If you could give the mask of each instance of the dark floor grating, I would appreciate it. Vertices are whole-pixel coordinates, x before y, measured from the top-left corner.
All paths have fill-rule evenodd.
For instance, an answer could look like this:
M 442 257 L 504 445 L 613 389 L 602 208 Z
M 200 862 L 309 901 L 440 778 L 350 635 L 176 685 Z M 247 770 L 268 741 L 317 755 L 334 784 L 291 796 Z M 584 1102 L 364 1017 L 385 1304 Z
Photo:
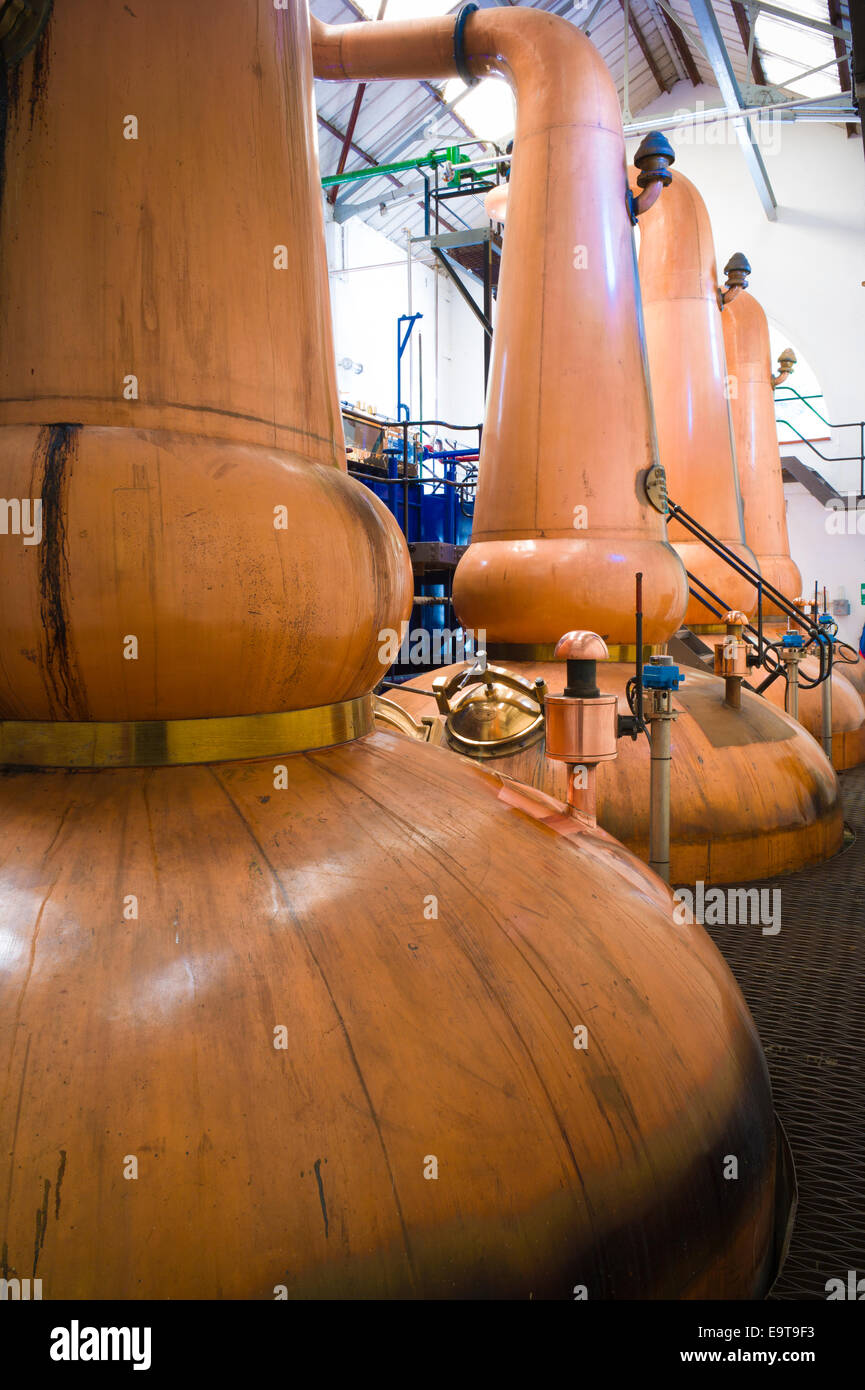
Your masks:
M 856 831 L 856 843 L 830 862 L 758 885 L 781 890 L 781 929 L 776 937 L 762 935 L 759 926 L 708 927 L 739 982 L 760 1031 L 771 1075 L 776 1107 L 793 1150 L 799 1187 L 799 1207 L 788 1258 L 772 1296 L 781 1299 L 826 1299 L 826 1281 L 837 1277 L 847 1283 L 848 1270 L 865 1279 L 865 766 L 842 775 L 846 822 Z

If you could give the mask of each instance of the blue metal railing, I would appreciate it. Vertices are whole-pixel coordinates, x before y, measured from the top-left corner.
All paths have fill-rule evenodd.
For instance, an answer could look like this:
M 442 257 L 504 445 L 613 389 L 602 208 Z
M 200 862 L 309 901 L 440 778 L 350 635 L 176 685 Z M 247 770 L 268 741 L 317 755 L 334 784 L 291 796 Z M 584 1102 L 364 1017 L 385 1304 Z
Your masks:
M 463 425 L 441 420 L 402 420 L 382 428 L 398 427 L 402 439 L 380 451 L 387 468 L 387 477 L 353 466 L 350 473 L 375 491 L 395 517 L 408 542 L 439 541 L 455 545 L 468 544 L 477 479 L 476 460 L 480 450 L 482 424 Z M 417 430 L 421 438 L 425 428 L 435 428 L 456 433 L 476 433 L 478 442 L 474 447 L 425 450 L 409 438 L 409 430 Z M 435 463 L 442 464 L 443 472 L 435 472 Z M 417 471 L 409 475 L 409 467 Z

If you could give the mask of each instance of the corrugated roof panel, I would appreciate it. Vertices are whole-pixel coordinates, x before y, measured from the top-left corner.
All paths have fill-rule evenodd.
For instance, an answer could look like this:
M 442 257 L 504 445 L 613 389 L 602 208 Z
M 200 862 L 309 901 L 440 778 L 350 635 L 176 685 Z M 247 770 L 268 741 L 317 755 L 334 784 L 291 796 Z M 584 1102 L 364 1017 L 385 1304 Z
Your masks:
M 352 142 L 370 158 L 381 163 L 418 157 L 431 147 L 468 139 L 463 120 L 444 111 L 433 93 L 444 85 L 410 81 L 369 83 L 366 87 Z M 631 0 L 631 8 L 660 78 L 660 86 L 630 26 L 628 38 L 628 105 L 633 118 L 684 75 L 685 66 L 658 0 Z M 340 135 L 319 127 L 320 164 L 324 173 L 334 173 L 355 99 L 356 84 L 315 82 L 317 111 Z M 624 93 L 625 21 L 621 0 L 607 0 L 592 23 L 588 35 L 609 68 L 622 102 Z M 796 58 L 807 46 L 808 31 L 776 19 L 774 28 L 768 28 L 769 15 L 758 20 L 758 54 L 761 28 L 772 35 L 773 50 L 763 61 L 767 79 L 796 88 Z M 423 212 L 413 201 L 365 210 L 362 217 L 386 235 L 402 240 L 403 229 L 408 226 L 416 236 L 423 232 Z M 738 81 L 752 85 L 746 49 L 730 0 L 713 0 L 713 8 Z M 702 82 L 716 86 L 713 71 L 704 53 L 689 0 L 664 0 L 680 24 L 684 39 Z M 311 11 L 326 23 L 359 23 L 357 0 L 311 0 Z M 340 201 L 367 202 L 398 192 L 394 181 L 379 177 L 340 189 Z M 479 225 L 486 220 L 479 198 L 466 199 L 443 205 L 443 216 L 453 225 Z M 782 0 L 787 8 L 828 20 L 827 0 Z M 805 93 L 809 83 L 822 83 L 821 91 L 838 91 L 837 69 L 832 65 L 815 79 L 804 79 L 801 90 Z M 522 7 L 553 11 L 561 8 L 561 0 L 518 0 Z M 347 171 L 369 167 L 363 156 L 352 149 L 346 164 Z M 565 17 L 579 26 L 584 23 L 592 1 Z M 411 171 L 398 175 L 398 184 L 419 183 L 419 176 Z M 831 39 L 811 46 L 831 57 Z M 839 0 L 843 17 L 849 16 L 849 0 Z M 480 0 L 481 8 L 492 8 L 498 0 Z M 363 0 L 367 12 L 376 7 L 376 0 Z

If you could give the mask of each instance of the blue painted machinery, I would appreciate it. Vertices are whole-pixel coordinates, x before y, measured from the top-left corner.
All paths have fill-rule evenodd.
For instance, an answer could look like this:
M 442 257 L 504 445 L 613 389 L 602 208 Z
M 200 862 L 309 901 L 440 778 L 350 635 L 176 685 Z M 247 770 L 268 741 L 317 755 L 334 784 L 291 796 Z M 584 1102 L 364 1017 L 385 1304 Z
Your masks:
M 394 515 L 409 545 L 415 579 L 415 604 L 410 625 L 412 635 L 390 676 L 398 678 L 460 659 L 451 599 L 453 573 L 460 557 L 470 542 L 481 426 L 456 426 L 438 420 L 384 422 L 349 409 L 344 410 L 349 472 L 373 491 Z M 442 439 L 437 430 L 477 434 L 477 445 L 462 445 Z M 425 436 L 435 442 L 420 444 Z

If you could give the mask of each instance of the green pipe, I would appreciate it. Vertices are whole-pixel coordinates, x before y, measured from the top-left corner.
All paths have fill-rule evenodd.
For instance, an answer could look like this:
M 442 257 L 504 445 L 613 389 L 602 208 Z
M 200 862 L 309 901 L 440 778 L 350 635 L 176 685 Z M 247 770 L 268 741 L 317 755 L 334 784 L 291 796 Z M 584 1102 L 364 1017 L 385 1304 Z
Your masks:
M 447 154 L 434 152 L 420 158 L 387 164 L 326 176 L 321 179 L 322 187 L 359 181 L 395 173 L 421 169 L 446 163 L 448 158 Z

